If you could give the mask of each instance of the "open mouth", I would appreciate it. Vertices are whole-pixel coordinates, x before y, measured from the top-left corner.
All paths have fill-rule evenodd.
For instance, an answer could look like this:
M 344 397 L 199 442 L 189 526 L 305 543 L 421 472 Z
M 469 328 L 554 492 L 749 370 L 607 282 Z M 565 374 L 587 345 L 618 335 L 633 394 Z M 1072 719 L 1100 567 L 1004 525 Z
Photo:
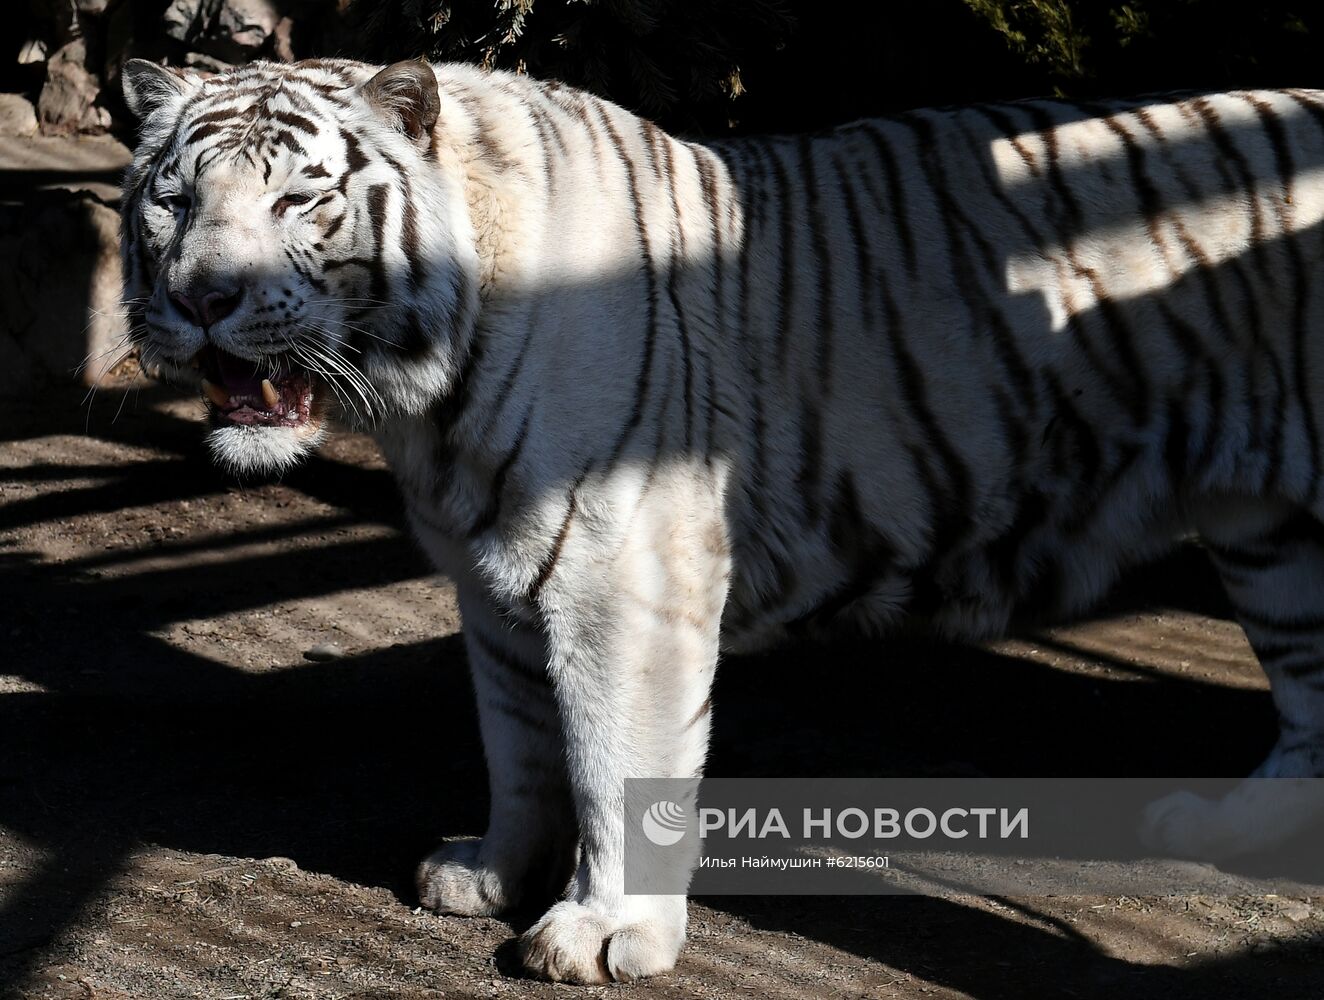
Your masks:
M 203 376 L 201 384 L 215 422 L 251 426 L 287 427 L 312 431 L 321 422 L 314 375 L 296 366 L 284 356 L 260 364 L 228 353 L 208 344 L 195 358 Z

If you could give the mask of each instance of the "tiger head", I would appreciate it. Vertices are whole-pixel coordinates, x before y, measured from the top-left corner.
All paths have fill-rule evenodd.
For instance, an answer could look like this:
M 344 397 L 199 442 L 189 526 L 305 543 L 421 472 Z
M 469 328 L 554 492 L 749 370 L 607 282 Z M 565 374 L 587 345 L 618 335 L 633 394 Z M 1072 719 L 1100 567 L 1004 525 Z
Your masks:
M 424 412 L 453 390 L 467 352 L 476 308 L 477 257 L 459 162 L 451 162 L 437 138 L 440 101 L 436 78 L 427 63 L 413 61 L 380 70 L 344 60 L 252 65 L 206 79 L 136 59 L 122 73 L 127 104 L 141 122 L 141 138 L 125 182 L 123 205 L 124 298 L 131 333 L 143 360 L 176 377 L 200 368 L 212 430 L 208 441 L 218 460 L 240 472 L 274 471 L 288 466 L 315 447 L 332 412 L 356 426 L 369 426 L 390 417 Z

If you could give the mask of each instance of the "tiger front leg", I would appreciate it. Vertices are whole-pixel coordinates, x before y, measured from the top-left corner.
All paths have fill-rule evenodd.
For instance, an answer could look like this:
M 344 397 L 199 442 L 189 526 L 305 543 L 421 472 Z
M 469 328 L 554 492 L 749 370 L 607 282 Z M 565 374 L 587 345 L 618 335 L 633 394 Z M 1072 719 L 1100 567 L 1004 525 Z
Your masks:
M 528 971 L 553 980 L 589 984 L 631 980 L 671 970 L 686 936 L 685 895 L 625 895 L 623 808 L 626 778 L 698 777 L 702 770 L 708 745 L 711 685 L 718 657 L 718 631 L 730 569 L 718 491 L 684 479 L 667 484 L 656 471 L 641 493 L 600 507 L 603 497 L 572 499 L 564 544 L 539 598 L 550 625 L 552 673 L 564 731 L 567 768 L 574 799 L 581 849 L 579 870 L 568 898 L 556 904 L 520 938 L 520 953 Z M 674 884 L 686 885 L 698 855 L 681 850 L 674 855 Z M 594 523 L 604 510 L 628 512 L 619 524 Z
M 557 898 L 574 873 L 576 840 L 574 812 L 566 776 L 559 715 L 547 669 L 546 642 L 540 631 L 503 614 L 478 584 L 461 583 L 459 600 L 488 773 L 490 796 L 489 824 L 483 838 L 455 838 L 443 844 L 421 864 L 417 874 L 418 897 L 424 906 L 437 912 L 473 916 L 495 915 L 530 900 Z

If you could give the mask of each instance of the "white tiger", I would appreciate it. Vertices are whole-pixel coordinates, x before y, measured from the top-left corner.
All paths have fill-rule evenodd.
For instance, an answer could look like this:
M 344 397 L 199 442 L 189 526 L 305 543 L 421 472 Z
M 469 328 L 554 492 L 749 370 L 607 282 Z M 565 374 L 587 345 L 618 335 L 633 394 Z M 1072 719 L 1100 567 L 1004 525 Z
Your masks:
M 881 633 L 910 618 L 949 636 L 987 637 L 1019 613 L 1064 614 L 1086 607 L 1128 563 L 1158 554 L 1192 525 L 1205 538 L 1272 684 L 1282 735 L 1259 775 L 1309 778 L 1324 773 L 1324 547 L 1320 415 L 1324 408 L 1324 93 L 1253 92 L 1091 106 L 1044 100 L 907 114 L 806 137 L 684 143 L 610 103 L 561 86 L 467 67 L 320 61 L 252 65 L 206 80 L 136 60 L 125 67 L 125 94 L 143 129 L 124 194 L 125 295 L 141 354 L 169 369 L 202 366 L 217 458 L 239 472 L 282 469 L 316 445 L 331 414 L 374 432 L 397 475 L 417 537 L 458 587 L 490 778 L 492 811 L 485 837 L 446 844 L 420 868 L 422 902 L 441 913 L 490 914 L 572 875 L 566 895 L 520 938 L 526 967 L 549 978 L 590 984 L 652 975 L 673 967 L 686 932 L 685 898 L 624 894 L 620 809 L 627 776 L 696 776 L 704 766 L 718 649 L 758 648 L 788 633 L 850 625 Z M 1148 815 L 1152 842 L 1185 853 L 1264 846 L 1304 824 L 1308 812 L 1267 819 L 1244 787 L 1224 800 L 1166 799 Z

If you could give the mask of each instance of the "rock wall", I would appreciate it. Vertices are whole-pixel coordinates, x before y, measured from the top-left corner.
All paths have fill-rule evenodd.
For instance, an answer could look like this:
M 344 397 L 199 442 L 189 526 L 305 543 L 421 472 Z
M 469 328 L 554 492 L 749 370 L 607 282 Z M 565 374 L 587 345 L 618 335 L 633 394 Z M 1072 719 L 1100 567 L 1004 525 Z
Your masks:
M 0 349 L 0 391 L 21 392 L 56 380 L 94 382 L 109 375 L 116 362 L 126 353 L 119 307 L 120 283 L 118 245 L 119 213 L 91 192 L 57 189 L 42 192 L 21 206 L 0 206 Z
M 118 177 L 129 159 L 129 149 L 109 136 L 36 136 L 36 115 L 31 103 L 20 110 L 14 101 L 0 103 L 0 123 L 17 123 L 18 135 L 0 135 L 0 393 L 38 391 L 49 382 L 92 381 L 111 373 L 115 359 L 125 351 L 120 295 Z
M 287 60 L 340 49 L 349 0 L 12 0 L 20 9 L 8 48 L 0 48 L 0 58 L 7 53 L 9 64 L 0 68 L 0 91 L 16 92 L 34 104 L 41 134 L 60 135 L 97 133 L 128 128 L 118 90 L 119 69 L 127 58 L 142 57 L 212 72 L 257 58 Z
M 119 72 L 126 58 L 142 57 L 212 73 L 257 58 L 284 60 L 348 48 L 337 41 L 349 0 L 6 0 L 7 36 L 0 43 L 0 294 L 0 395 L 40 391 L 47 383 L 74 380 L 90 383 L 137 373 L 133 359 L 116 366 L 126 347 L 120 297 L 118 178 L 130 155 L 123 141 L 132 143 L 132 126 L 119 94 Z

